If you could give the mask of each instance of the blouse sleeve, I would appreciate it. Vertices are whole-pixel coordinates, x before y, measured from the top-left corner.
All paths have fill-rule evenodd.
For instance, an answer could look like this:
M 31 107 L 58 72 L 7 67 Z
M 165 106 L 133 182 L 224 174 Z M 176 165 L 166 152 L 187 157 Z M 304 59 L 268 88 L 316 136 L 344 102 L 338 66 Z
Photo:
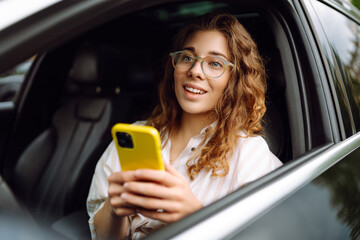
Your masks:
M 270 150 L 265 140 L 261 136 L 254 137 L 240 138 L 239 142 L 234 154 L 236 164 L 234 173 L 236 173 L 236 177 L 237 187 L 242 186 L 259 178 L 274 170 L 282 165 L 282 163 Z
M 92 239 L 98 239 L 95 229 L 94 224 L 94 216 L 98 210 L 102 208 L 108 195 L 108 178 L 111 173 L 116 172 L 121 170 L 120 165 L 118 160 L 115 145 L 112 141 L 107 148 L 97 163 L 95 171 L 90 188 L 87 200 L 87 211 L 90 218 L 89 221 L 89 225 Z

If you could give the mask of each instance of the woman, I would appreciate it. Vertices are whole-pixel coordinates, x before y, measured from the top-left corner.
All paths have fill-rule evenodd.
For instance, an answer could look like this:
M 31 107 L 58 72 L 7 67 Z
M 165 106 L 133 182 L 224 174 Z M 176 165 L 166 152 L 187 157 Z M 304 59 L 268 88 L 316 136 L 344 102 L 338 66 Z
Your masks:
M 140 238 L 167 223 L 176 221 L 248 183 L 281 166 L 281 162 L 271 153 L 264 139 L 259 136 L 261 132 L 261 120 L 265 112 L 265 96 L 266 86 L 264 66 L 255 44 L 242 25 L 233 16 L 226 14 L 214 15 L 210 14 L 202 17 L 196 22 L 185 27 L 177 36 L 165 70 L 165 76 L 159 88 L 160 102 L 146 123 L 158 129 L 161 136 L 163 148 L 162 153 L 167 171 L 143 169 L 135 171 L 121 171 L 115 147 L 112 142 L 99 161 L 93 180 L 88 199 L 89 222 L 93 238 L 111 237 L 124 238 Z

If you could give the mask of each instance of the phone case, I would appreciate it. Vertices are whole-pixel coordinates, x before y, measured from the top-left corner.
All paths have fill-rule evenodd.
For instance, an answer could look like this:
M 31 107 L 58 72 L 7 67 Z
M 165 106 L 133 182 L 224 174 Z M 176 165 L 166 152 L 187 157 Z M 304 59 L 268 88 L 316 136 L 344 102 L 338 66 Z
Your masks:
M 120 123 L 115 125 L 114 125 L 111 132 L 116 146 L 120 162 L 121 167 L 123 171 L 132 170 L 143 168 L 159 170 L 165 170 L 164 165 L 162 159 L 161 142 L 159 132 L 154 128 L 149 126 L 145 126 L 133 125 Z

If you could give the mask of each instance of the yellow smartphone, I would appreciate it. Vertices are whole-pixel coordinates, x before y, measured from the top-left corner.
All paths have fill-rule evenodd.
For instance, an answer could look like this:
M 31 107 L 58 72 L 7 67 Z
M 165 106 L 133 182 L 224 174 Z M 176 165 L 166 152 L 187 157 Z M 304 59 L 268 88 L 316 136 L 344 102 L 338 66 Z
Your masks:
M 120 123 L 113 125 L 111 132 L 115 143 L 119 158 L 121 167 L 123 171 L 140 169 L 141 168 L 160 170 L 164 170 L 165 168 L 162 159 L 161 142 L 159 132 L 155 128 L 148 126 L 143 126 Z

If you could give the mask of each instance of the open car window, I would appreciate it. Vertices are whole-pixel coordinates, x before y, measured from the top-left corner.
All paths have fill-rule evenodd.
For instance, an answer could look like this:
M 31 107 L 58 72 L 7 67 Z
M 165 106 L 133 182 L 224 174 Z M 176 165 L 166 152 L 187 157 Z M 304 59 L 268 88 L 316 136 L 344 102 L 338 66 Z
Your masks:
M 283 167 L 239 189 L 233 193 L 180 221 L 164 228 L 148 237 L 155 239 L 165 236 L 174 237 L 180 232 L 184 232 L 201 222 L 195 232 L 217 227 L 215 219 L 227 219 L 243 227 L 286 198 L 339 160 L 325 161 L 323 156 L 340 141 L 342 123 L 338 121 L 333 101 L 336 95 L 330 95 L 331 88 L 326 81 L 326 72 L 318 50 L 317 39 L 309 35 L 311 31 L 306 18 L 301 13 L 301 6 L 284 1 L 265 2 L 255 1 L 232 1 L 166 2 L 146 3 L 134 1 L 113 3 L 99 2 L 87 12 L 82 10 L 82 3 L 73 4 L 81 14 L 75 15 L 75 11 L 64 12 L 54 22 L 46 21 L 39 30 L 39 35 L 20 46 L 29 56 L 35 53 L 28 47 L 34 43 L 39 54 L 16 67 L 0 74 L 0 93 L 6 84 L 20 86 L 32 63 L 31 71 L 21 94 L 18 108 L 14 109 L 0 131 L 6 144 L 2 153 L 1 165 L 7 174 L 6 180 L 11 179 L 15 192 L 25 188 L 12 174 L 21 172 L 21 167 L 25 166 L 25 183 L 32 185 L 27 190 L 26 201 L 35 213 L 58 220 L 58 231 L 62 234 L 81 218 L 81 224 L 88 230 L 85 202 L 96 163 L 111 140 L 108 128 L 117 122 L 131 123 L 147 118 L 157 103 L 157 87 L 163 75 L 164 64 L 169 55 L 174 36 L 181 26 L 208 12 L 228 12 L 234 15 L 249 32 L 257 44 L 265 63 L 268 87 L 266 98 L 267 112 L 263 120 L 264 131 L 263 136 L 272 152 L 284 163 Z M 83 67 L 103 82 L 94 84 L 73 81 L 84 72 L 76 70 L 77 56 L 85 49 L 86 54 L 97 57 L 95 61 L 90 61 Z M 43 140 L 47 147 L 35 164 L 19 166 L 18 161 L 29 158 Z M 51 150 L 61 145 L 61 157 L 65 156 L 73 161 L 49 162 L 43 159 L 55 157 Z M 355 64 L 348 72 L 353 87 L 347 89 L 349 93 L 358 91 L 358 79 L 353 78 L 359 67 Z M 93 106 L 89 100 L 78 104 L 77 99 L 90 98 L 105 98 L 112 103 Z M 82 133 L 72 142 L 63 144 L 63 134 L 73 131 Z M 236 230 L 237 225 L 222 226 L 225 234 Z M 69 181 L 69 188 L 47 187 L 54 183 L 60 184 Z M 67 123 L 73 116 L 77 122 L 60 129 L 60 123 Z M 228 216 L 235 210 L 240 212 L 235 222 Z M 97 128 L 100 121 L 105 134 L 91 131 Z M 12 95 L 0 101 L 13 101 L 16 92 Z M 48 166 L 57 166 L 50 172 L 44 173 Z M 28 197 L 34 192 L 42 199 Z M 353 148 L 355 142 L 344 142 Z M 354 112 L 354 120 L 359 118 L 358 112 Z M 95 135 L 95 141 L 85 142 Z M 56 176 L 54 181 L 47 180 L 52 176 Z M 44 38 L 45 45 L 41 44 L 40 38 Z M 353 102 L 358 104 L 358 94 Z M 66 10 L 72 10 L 69 2 Z M 62 201 L 57 209 L 57 200 Z M 219 230 L 219 239 L 223 230 Z M 355 122 L 356 130 L 360 127 Z M 67 14 L 72 18 L 66 19 Z M 51 204 L 44 204 L 49 200 Z

